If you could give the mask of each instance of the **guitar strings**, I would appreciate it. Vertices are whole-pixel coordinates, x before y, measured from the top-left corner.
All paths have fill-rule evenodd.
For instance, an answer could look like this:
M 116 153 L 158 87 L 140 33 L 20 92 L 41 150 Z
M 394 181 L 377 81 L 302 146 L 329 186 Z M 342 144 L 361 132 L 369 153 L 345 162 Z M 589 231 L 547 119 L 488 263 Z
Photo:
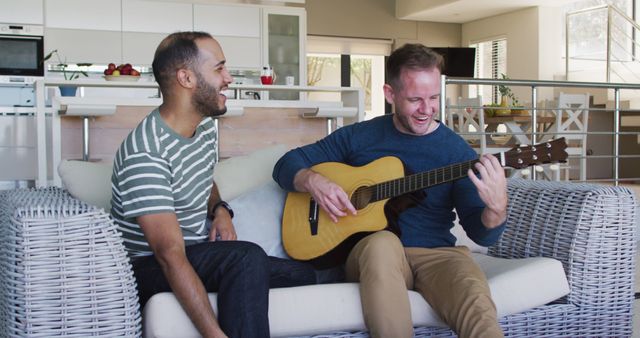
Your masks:
M 479 160 L 477 159 L 466 162 L 455 164 L 451 166 L 434 169 L 426 172 L 415 174 L 365 187 L 359 189 L 354 192 L 354 198 L 360 198 L 361 193 L 373 197 L 370 202 L 374 202 L 420 189 L 423 186 L 426 187 L 446 182 L 465 176 L 468 169 Z M 454 177 L 454 171 L 458 170 L 458 175 Z M 441 176 L 442 180 L 437 179 Z M 446 176 L 448 171 L 449 176 Z M 427 183 L 425 186 L 425 180 Z

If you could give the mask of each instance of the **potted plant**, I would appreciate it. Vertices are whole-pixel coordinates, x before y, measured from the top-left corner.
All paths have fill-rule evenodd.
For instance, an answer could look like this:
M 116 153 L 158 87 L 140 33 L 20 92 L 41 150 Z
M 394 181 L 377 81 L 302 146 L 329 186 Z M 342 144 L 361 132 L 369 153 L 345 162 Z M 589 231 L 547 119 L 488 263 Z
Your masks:
M 501 99 L 500 106 L 502 108 L 495 111 L 495 115 L 499 116 L 508 115 L 512 114 L 509 108 L 509 104 L 508 100 L 511 99 L 514 105 L 518 103 L 517 99 L 511 90 L 509 86 L 503 85 L 498 85 L 498 89 L 501 95 Z M 505 74 L 501 73 L 501 78 L 507 80 L 509 79 Z
M 88 73 L 83 70 L 76 70 L 70 71 L 66 69 L 70 66 L 65 59 L 62 58 L 56 49 L 47 54 L 42 61 L 47 61 L 55 55 L 57 59 L 58 63 L 56 65 L 62 72 L 65 80 L 70 81 L 74 80 L 78 78 L 82 75 L 88 78 Z M 62 96 L 76 96 L 77 86 L 71 85 L 66 85 L 64 86 L 59 86 L 60 91 Z M 80 67 L 87 67 L 93 65 L 90 63 L 78 63 L 77 66 Z

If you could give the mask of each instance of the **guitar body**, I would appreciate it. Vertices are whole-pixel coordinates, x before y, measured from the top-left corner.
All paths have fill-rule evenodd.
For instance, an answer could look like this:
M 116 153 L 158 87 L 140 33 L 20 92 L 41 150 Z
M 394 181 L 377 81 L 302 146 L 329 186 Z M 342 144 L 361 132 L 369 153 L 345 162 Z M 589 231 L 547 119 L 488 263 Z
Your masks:
M 384 206 L 388 199 L 381 200 L 367 204 L 364 208 L 358 210 L 357 215 L 348 215 L 339 219 L 338 223 L 334 223 L 325 212 L 318 205 L 317 232 L 311 230 L 312 225 L 309 219 L 312 200 L 310 193 L 290 192 L 287 197 L 283 213 L 282 228 L 282 237 L 284 248 L 289 256 L 297 260 L 309 261 L 318 267 L 337 265 L 343 261 L 353 245 L 362 237 L 357 235 L 383 230 L 387 227 Z M 404 177 L 404 169 L 401 161 L 394 157 L 383 157 L 361 167 L 356 167 L 334 162 L 321 163 L 311 168 L 334 182 L 344 189 L 350 198 L 358 188 Z

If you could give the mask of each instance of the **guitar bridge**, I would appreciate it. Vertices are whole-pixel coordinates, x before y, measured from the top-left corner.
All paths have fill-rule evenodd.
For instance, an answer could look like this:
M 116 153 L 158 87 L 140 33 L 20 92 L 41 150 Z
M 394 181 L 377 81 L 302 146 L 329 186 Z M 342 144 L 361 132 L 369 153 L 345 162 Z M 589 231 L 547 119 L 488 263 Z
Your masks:
M 312 198 L 310 199 L 309 212 L 309 218 L 308 218 L 310 226 L 311 235 L 313 236 L 317 235 L 318 231 L 318 224 L 319 210 L 318 205 L 315 200 Z

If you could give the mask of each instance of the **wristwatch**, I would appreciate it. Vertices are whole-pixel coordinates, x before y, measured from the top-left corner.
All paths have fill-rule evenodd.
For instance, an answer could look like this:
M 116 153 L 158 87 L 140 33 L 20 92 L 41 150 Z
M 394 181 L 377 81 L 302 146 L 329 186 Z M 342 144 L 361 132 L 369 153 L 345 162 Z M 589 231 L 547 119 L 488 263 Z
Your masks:
M 234 213 L 232 209 L 227 202 L 223 201 L 218 201 L 213 207 L 209 216 L 207 217 L 211 220 L 213 220 L 215 217 L 215 213 L 218 208 L 221 207 L 225 208 L 228 212 L 231 218 L 235 217 L 234 216 Z

